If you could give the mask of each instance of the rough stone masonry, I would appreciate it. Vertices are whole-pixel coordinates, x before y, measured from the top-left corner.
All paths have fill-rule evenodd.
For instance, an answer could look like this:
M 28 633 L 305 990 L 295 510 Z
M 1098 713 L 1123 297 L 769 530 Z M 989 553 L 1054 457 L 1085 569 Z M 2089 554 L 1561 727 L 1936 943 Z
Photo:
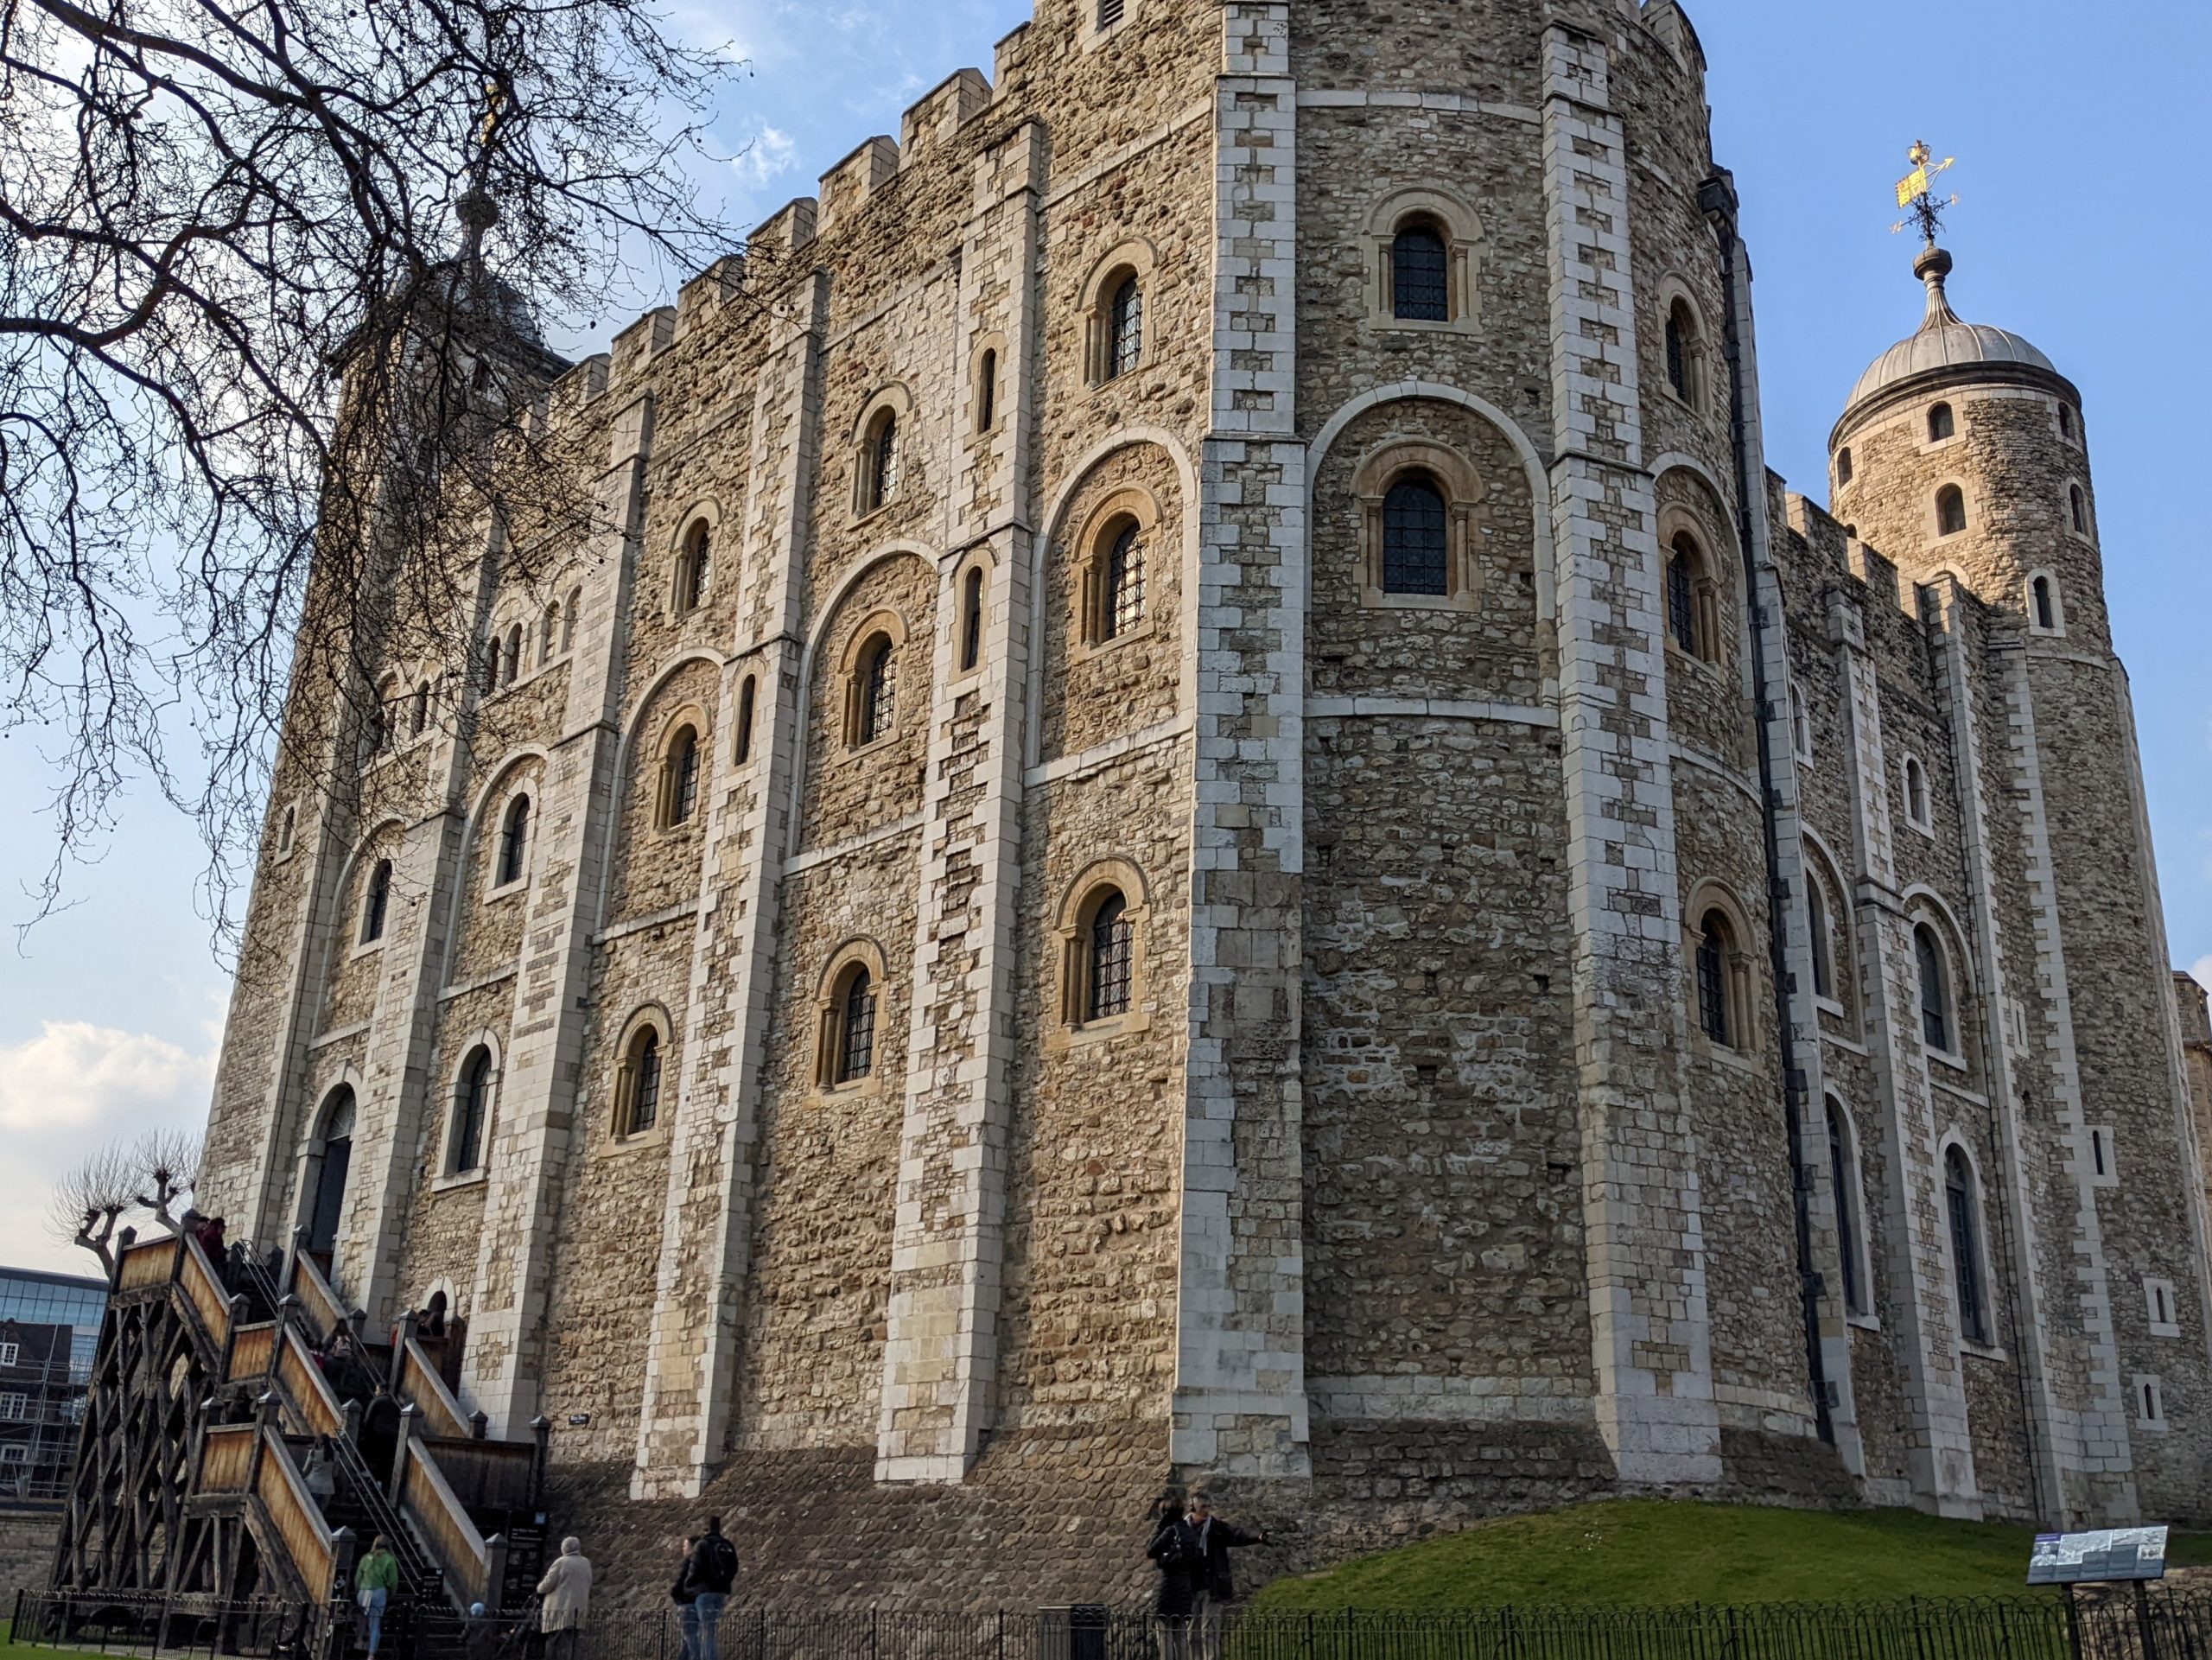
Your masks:
M 984 76 L 961 70 L 703 277 L 550 388 L 599 511 L 553 595 L 503 587 L 494 539 L 472 627 L 531 639 L 519 666 L 328 791 L 279 773 L 214 1107 L 206 1192 L 241 1234 L 319 1229 L 341 1289 L 379 1322 L 442 1291 L 469 1328 L 461 1396 L 502 1434 L 550 1415 L 556 1491 L 613 1594 L 657 1595 L 672 1535 L 719 1508 L 768 1599 L 1023 1605 L 1135 1592 L 1146 1501 L 1179 1479 L 1287 1534 L 1262 1575 L 1508 1509 L 1634 1490 L 2085 1523 L 2212 1515 L 2204 1018 L 2168 963 L 2125 675 L 2112 651 L 2082 400 L 2033 346 L 1951 310 L 1948 254 L 1924 256 L 1925 320 L 1851 394 L 1834 433 L 1828 512 L 1764 467 L 1750 261 L 1710 140 L 1699 40 L 1674 0 L 1043 0 Z M 395 699 L 427 670 L 382 668 Z

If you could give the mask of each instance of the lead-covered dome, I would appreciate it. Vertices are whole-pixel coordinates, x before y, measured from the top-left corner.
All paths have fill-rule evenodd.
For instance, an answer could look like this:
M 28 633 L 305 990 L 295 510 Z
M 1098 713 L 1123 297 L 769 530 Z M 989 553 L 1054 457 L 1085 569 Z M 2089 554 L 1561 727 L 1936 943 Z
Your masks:
M 1860 378 L 1847 402 L 1851 410 L 1891 387 L 1932 372 L 1983 366 L 2028 368 L 2055 375 L 2058 372 L 2050 359 L 2024 338 L 1999 328 L 1963 322 L 1949 307 L 1944 283 L 1955 264 L 1948 251 L 1929 247 L 1916 263 L 1915 271 L 1928 286 L 1928 311 L 1920 330 L 1879 356 Z

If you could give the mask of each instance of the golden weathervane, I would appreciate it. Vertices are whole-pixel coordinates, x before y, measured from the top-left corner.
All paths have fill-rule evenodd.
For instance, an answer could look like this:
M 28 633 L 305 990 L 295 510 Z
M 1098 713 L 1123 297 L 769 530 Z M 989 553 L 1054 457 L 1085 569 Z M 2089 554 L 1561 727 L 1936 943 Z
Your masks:
M 1916 143 L 1908 154 L 1914 170 L 1897 183 L 1896 205 L 1909 211 L 1909 217 L 1892 226 L 1893 235 L 1917 224 L 1929 246 L 1936 245 L 1945 209 L 1960 202 L 1956 194 L 1939 199 L 1935 191 L 1936 180 L 1955 165 L 1955 158 L 1948 157 L 1937 163 L 1930 149 L 1923 141 Z

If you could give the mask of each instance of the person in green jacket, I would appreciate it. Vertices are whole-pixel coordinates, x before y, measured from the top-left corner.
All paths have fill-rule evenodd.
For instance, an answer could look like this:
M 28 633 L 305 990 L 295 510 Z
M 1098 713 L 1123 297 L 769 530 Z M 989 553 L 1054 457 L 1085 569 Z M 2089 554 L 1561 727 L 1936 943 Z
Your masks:
M 399 1563 L 381 1534 L 373 1537 L 368 1552 L 359 1564 L 356 1580 L 359 1603 L 366 1616 L 368 1656 L 374 1657 L 378 1650 L 383 1616 L 399 1582 Z

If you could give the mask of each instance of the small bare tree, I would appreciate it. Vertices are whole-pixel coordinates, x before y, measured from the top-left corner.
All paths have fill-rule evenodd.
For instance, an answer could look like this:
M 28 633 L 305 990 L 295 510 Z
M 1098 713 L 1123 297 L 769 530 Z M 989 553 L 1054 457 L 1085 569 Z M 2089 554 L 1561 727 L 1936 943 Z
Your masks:
M 200 1137 L 188 1131 L 156 1131 L 129 1142 L 117 1142 L 105 1145 L 68 1172 L 55 1185 L 51 1216 L 54 1235 L 92 1254 L 111 1277 L 115 1269 L 114 1239 L 122 1224 L 141 1213 L 174 1232 L 181 1227 L 180 1201 L 188 1199 L 196 1184 L 203 1146 Z
M 545 325 L 592 321 L 635 286 L 632 259 L 694 270 L 729 248 L 728 234 L 696 207 L 690 166 L 723 60 L 673 40 L 645 0 L 0 0 L 0 731 L 35 728 L 54 760 L 56 860 L 33 898 L 51 907 L 74 860 L 97 850 L 127 785 L 148 779 L 196 817 L 210 854 L 203 908 L 221 932 L 234 922 L 230 876 L 260 842 L 267 782 L 289 709 L 317 711 L 284 760 L 318 776 L 388 728 L 379 666 L 403 658 L 429 665 L 416 683 L 467 686 L 484 666 L 455 620 L 474 614 L 487 523 L 513 519 L 574 530 L 566 460 L 545 454 L 532 412 L 559 363 L 537 342 Z M 531 583 L 531 546 L 510 538 L 496 580 Z M 537 535 L 547 558 L 573 551 L 574 535 Z M 175 747 L 179 714 L 190 716 L 196 754 Z

